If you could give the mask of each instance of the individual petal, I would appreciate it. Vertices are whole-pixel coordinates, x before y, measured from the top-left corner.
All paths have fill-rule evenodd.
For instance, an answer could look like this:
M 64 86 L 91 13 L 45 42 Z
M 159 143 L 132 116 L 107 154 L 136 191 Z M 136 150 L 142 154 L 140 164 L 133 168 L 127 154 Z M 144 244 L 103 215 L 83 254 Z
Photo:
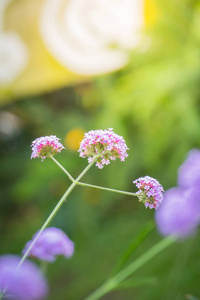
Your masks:
M 35 257 L 41 260 L 51 262 L 55 261 L 56 257 L 56 256 L 61 255 L 66 256 L 64 257 L 69 258 L 73 255 L 74 251 L 74 244 L 63 231 L 57 228 L 53 227 L 49 227 L 44 230 L 32 248 L 29 254 L 29 256 Z M 26 244 L 23 253 L 25 253 L 28 248 L 37 235 L 39 233 L 37 232 L 33 237 L 33 239 Z
M 47 283 L 43 275 L 35 264 L 27 260 L 25 260 L 19 269 L 16 268 L 20 261 L 20 257 L 13 255 L 2 255 L 0 258 L 0 289 L 2 293 L 5 288 L 5 296 L 12 300 L 41 300 L 46 298 L 48 292 L 48 288 Z

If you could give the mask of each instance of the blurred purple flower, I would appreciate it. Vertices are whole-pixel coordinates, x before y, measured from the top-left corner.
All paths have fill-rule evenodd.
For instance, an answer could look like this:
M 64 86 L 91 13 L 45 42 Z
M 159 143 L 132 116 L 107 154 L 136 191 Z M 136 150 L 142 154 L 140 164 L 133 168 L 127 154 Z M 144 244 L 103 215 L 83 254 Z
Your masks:
M 46 298 L 48 292 L 48 288 L 47 283 L 44 277 L 35 264 L 27 260 L 24 261 L 20 268 L 16 270 L 17 265 L 20 261 L 20 257 L 13 255 L 4 255 L 0 257 L 0 289 L 2 293 L 5 288 L 6 290 L 5 295 L 8 299 L 17 300 L 41 300 Z
M 49 136 L 47 136 L 38 138 L 32 142 L 31 147 L 32 147 L 32 151 L 31 158 L 35 158 L 37 157 L 42 159 L 43 161 L 46 157 L 53 156 L 57 153 L 62 151 L 63 148 L 64 150 L 64 146 L 59 142 L 60 139 L 53 135 Z
M 193 150 L 189 151 L 188 156 L 184 163 L 180 166 L 178 173 L 178 185 L 181 187 L 185 188 L 196 187 L 200 189 L 200 151 L 196 149 L 191 149 Z
M 62 255 L 68 258 L 69 258 L 73 255 L 74 251 L 74 244 L 63 231 L 57 228 L 53 227 L 49 227 L 44 230 L 34 245 L 29 254 L 29 256 L 35 257 L 41 260 L 52 262 L 55 260 L 57 255 Z M 23 252 L 24 254 L 34 239 L 37 235 L 38 231 L 33 237 L 33 239 L 26 244 Z
M 133 181 L 134 185 L 135 183 L 136 185 L 139 190 L 137 193 L 139 200 L 145 204 L 145 207 L 149 207 L 150 209 L 154 208 L 157 209 L 162 202 L 163 200 L 163 194 L 164 190 L 161 184 L 155 179 L 149 176 L 144 176 L 146 177 L 141 177 Z
M 112 128 L 111 128 L 107 130 L 92 130 L 87 133 L 85 133 L 84 137 L 80 144 L 80 147 L 78 151 L 80 153 L 80 157 L 88 157 L 88 162 L 90 163 L 96 155 L 101 155 L 98 159 L 96 163 L 96 166 L 101 169 L 104 165 L 108 165 L 110 162 L 110 160 L 116 160 L 116 158 L 119 158 L 123 162 L 128 155 L 127 152 L 128 148 L 123 137 L 118 135 L 114 133 Z
M 178 237 L 185 237 L 195 232 L 200 222 L 200 195 L 199 190 L 191 188 L 192 189 L 183 189 L 176 187 L 178 188 L 173 188 L 168 190 L 164 195 L 164 200 L 162 205 L 156 212 L 155 217 L 158 229 L 161 234 L 165 236 L 170 234 L 174 235 Z

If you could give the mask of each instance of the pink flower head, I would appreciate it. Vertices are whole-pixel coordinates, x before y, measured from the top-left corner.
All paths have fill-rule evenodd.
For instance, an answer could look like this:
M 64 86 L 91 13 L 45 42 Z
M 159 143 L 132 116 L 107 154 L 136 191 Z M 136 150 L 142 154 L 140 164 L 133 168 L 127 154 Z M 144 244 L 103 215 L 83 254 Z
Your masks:
M 74 244 L 62 230 L 54 227 L 49 227 L 44 230 L 32 248 L 29 254 L 29 256 L 38 258 L 38 259 L 50 262 L 53 262 L 56 258 L 57 255 L 62 255 L 66 257 L 66 258 L 70 258 L 73 255 L 74 251 Z M 38 231 L 33 237 L 32 241 L 27 242 L 23 251 L 23 253 L 25 253 L 37 235 Z
M 37 157 L 42 159 L 43 161 L 46 157 L 53 156 L 57 153 L 62 151 L 61 150 L 65 147 L 59 142 L 60 139 L 53 135 L 49 136 L 47 136 L 38 138 L 32 142 L 31 147 L 32 147 L 32 151 L 31 158 L 35 158 Z
M 150 209 L 154 208 L 157 209 L 162 202 L 163 200 L 163 194 L 164 190 L 161 184 L 155 179 L 151 177 L 147 176 L 144 177 L 141 177 L 132 182 L 136 184 L 136 185 L 139 190 L 137 193 L 139 200 L 145 204 L 145 207 L 149 207 Z
M 80 148 L 79 148 L 78 152 L 80 152 L 80 157 L 88 157 L 88 162 L 90 163 L 93 159 L 97 155 L 101 156 L 97 159 L 96 166 L 101 169 L 104 165 L 108 165 L 110 162 L 110 160 L 116 160 L 116 158 L 119 158 L 123 162 L 128 155 L 127 152 L 128 148 L 123 137 L 120 136 L 114 133 L 112 127 L 111 129 L 105 130 L 92 130 L 87 133 L 85 133 L 84 137 L 80 144 Z

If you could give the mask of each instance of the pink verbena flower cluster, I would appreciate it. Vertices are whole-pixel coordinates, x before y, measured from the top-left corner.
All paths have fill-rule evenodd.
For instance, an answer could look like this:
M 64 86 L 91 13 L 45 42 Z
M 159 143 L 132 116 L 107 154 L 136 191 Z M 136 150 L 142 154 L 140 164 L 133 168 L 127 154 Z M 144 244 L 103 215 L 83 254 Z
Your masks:
M 140 190 L 137 193 L 139 200 L 145 204 L 145 207 L 149 207 L 150 209 L 154 208 L 157 209 L 162 202 L 163 200 L 163 194 L 164 190 L 161 184 L 155 179 L 149 176 L 144 176 L 146 177 L 141 177 L 132 182 L 138 186 L 136 187 Z
M 32 147 L 32 151 L 31 158 L 35 158 L 37 157 L 42 159 L 43 161 L 46 157 L 53 156 L 57 153 L 62 151 L 61 150 L 65 148 L 59 141 L 60 139 L 53 135 L 49 136 L 47 136 L 38 138 L 32 142 L 31 147 Z
M 85 133 L 84 137 L 80 144 L 80 147 L 78 151 L 80 153 L 80 157 L 88 157 L 88 161 L 89 163 L 93 160 L 95 156 L 99 155 L 99 158 L 97 159 L 96 166 L 101 169 L 104 165 L 108 165 L 110 162 L 110 160 L 116 160 L 116 158 L 119 158 L 123 162 L 128 155 L 127 152 L 128 148 L 123 137 L 120 136 L 114 133 L 112 128 L 111 128 L 107 130 L 92 130 L 87 133 Z

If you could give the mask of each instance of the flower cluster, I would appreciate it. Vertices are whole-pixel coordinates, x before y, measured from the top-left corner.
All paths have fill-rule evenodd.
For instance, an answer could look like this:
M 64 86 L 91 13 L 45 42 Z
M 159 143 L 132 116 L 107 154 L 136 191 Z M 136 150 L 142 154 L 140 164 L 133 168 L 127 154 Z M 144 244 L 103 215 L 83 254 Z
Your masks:
M 21 300 L 41 300 L 46 298 L 48 291 L 48 287 L 45 278 L 35 264 L 27 260 L 23 262 L 23 263 L 19 269 L 17 269 L 17 266 L 20 261 L 20 257 L 13 255 L 2 255 L 0 258 L 0 293 L 5 293 L 5 297 L 8 297 L 8 299 Z
M 191 188 L 191 187 L 195 188 L 200 186 L 200 151 L 196 149 L 193 149 L 189 151 L 187 158 L 183 164 L 180 167 L 178 171 L 178 186 L 182 188 Z
M 101 169 L 104 165 L 108 165 L 110 162 L 110 160 L 116 160 L 116 158 L 119 158 L 123 162 L 128 155 L 127 152 L 128 148 L 123 137 L 122 137 L 118 135 L 113 132 L 113 129 L 109 129 L 107 130 L 92 130 L 87 133 L 85 133 L 84 137 L 80 144 L 80 147 L 78 151 L 80 153 L 80 157 L 88 157 L 88 161 L 89 163 L 93 160 L 95 156 L 99 156 L 98 160 L 97 158 L 96 166 Z
M 57 153 L 62 151 L 63 148 L 64 150 L 64 146 L 59 142 L 60 139 L 53 135 L 49 136 L 47 136 L 38 138 L 32 142 L 31 147 L 32 147 L 32 151 L 31 158 L 35 158 L 37 157 L 42 159 L 43 161 L 46 157 L 53 156 Z
M 166 193 L 165 192 L 163 205 L 158 210 L 155 216 L 158 229 L 161 234 L 165 236 L 172 234 L 182 238 L 187 236 L 195 232 L 200 220 L 200 216 L 198 207 L 200 203 L 200 199 L 199 192 L 189 189 L 182 189 L 178 187 L 170 188 Z
M 170 189 L 165 193 L 164 198 L 164 202 L 157 212 L 155 216 L 158 229 L 161 234 L 165 236 L 172 234 L 178 237 L 182 238 L 186 237 L 195 232 L 197 228 L 200 223 L 200 195 L 199 191 L 200 181 L 200 151 L 195 149 L 190 151 L 186 160 L 180 167 L 178 173 L 178 186 Z
M 35 257 L 41 260 L 51 262 L 55 261 L 57 255 L 62 255 L 66 257 L 66 258 L 70 258 L 73 255 L 74 251 L 74 244 L 63 231 L 57 228 L 53 227 L 49 227 L 44 230 L 34 245 L 29 253 L 29 256 Z M 23 253 L 25 253 L 27 249 L 28 249 L 32 242 L 36 237 L 38 233 L 38 231 L 33 237 L 33 239 L 26 244 Z
M 132 182 L 138 186 L 136 187 L 140 190 L 137 193 L 139 200 L 145 204 L 145 207 L 149 207 L 150 209 L 154 208 L 157 209 L 162 202 L 163 200 L 163 194 L 164 190 L 161 184 L 155 179 L 149 176 L 144 176 L 146 177 L 141 177 Z

